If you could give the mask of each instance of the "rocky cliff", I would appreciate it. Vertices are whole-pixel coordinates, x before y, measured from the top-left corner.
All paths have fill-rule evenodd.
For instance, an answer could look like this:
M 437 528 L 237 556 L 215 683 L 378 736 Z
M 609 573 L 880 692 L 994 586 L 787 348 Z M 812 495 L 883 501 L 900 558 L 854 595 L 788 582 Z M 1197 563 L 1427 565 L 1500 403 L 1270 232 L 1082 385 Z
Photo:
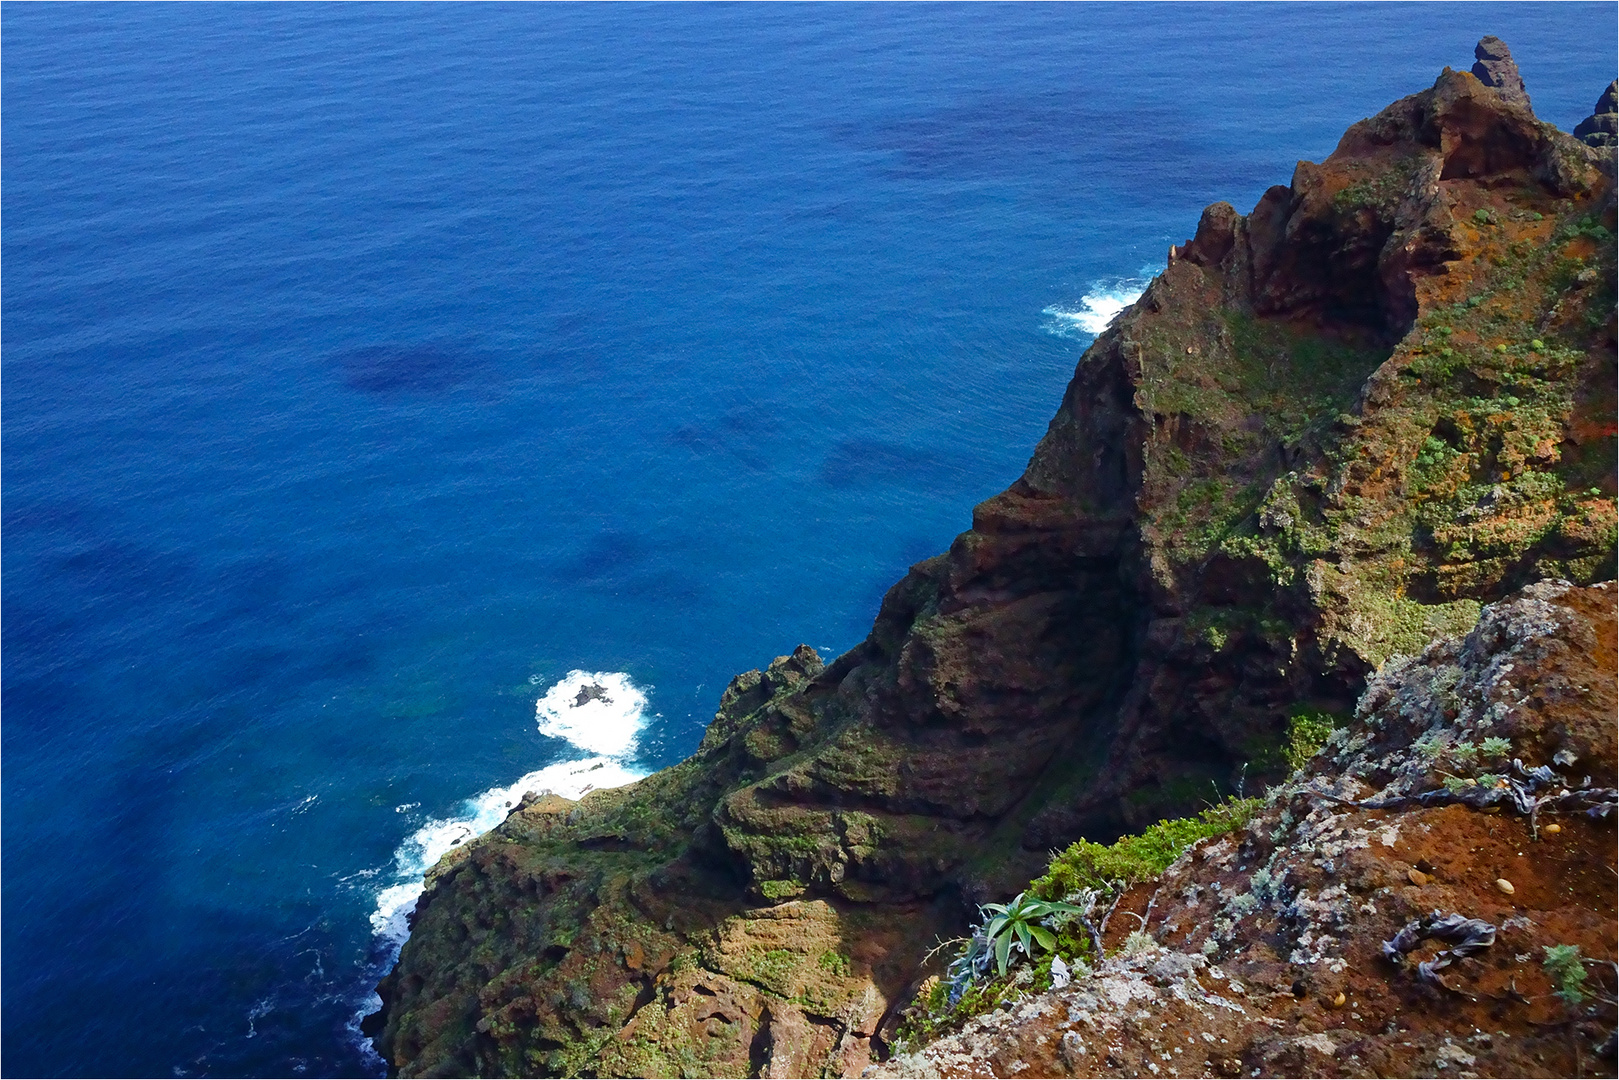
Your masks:
M 807 647 L 733 680 L 699 749 L 689 760 L 623 789 L 525 802 L 501 827 L 436 866 L 370 1032 L 398 1075 L 853 1075 L 890 1053 L 900 1011 L 930 970 L 925 952 L 936 937 L 960 932 L 977 902 L 1008 897 L 1044 868 L 1051 850 L 1082 836 L 1107 841 L 1233 788 L 1281 778 L 1287 719 L 1299 710 L 1347 714 L 1380 664 L 1474 625 L 1482 605 L 1548 577 L 1584 583 L 1613 577 L 1615 534 L 1615 226 L 1612 151 L 1585 146 L 1469 74 L 1447 70 L 1433 86 L 1352 127 L 1325 163 L 1303 163 L 1246 216 L 1216 203 L 1147 292 L 1088 349 L 1023 477 L 974 511 L 973 528 L 890 589 L 867 641 L 827 665 Z

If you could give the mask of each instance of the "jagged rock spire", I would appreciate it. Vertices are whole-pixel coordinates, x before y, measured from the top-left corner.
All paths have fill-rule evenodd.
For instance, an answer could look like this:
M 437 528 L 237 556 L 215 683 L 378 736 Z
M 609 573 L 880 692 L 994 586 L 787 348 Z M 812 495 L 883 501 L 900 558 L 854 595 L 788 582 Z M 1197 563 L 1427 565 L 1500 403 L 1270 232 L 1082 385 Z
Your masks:
M 1471 70 L 1473 75 L 1486 85 L 1496 89 L 1503 98 L 1528 110 L 1533 111 L 1522 77 L 1506 43 L 1491 34 L 1480 39 L 1475 48 L 1476 61 Z
M 1573 134 L 1589 145 L 1596 147 L 1612 147 L 1619 143 L 1619 80 L 1615 80 L 1606 89 L 1596 103 L 1592 114 L 1575 127 Z

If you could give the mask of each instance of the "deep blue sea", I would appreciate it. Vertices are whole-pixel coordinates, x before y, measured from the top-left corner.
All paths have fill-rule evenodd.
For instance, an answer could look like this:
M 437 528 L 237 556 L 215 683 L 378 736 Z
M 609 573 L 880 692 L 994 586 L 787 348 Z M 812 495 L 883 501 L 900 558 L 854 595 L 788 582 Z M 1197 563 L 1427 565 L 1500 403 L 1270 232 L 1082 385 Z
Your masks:
M 1470 62 L 1481 33 L 1510 42 L 1541 117 L 1569 129 L 1615 74 L 1615 6 L 368 6 L 5 5 L 0 137 L 3 291 L 3 1071 L 12 1076 L 380 1075 L 353 1022 L 391 958 L 426 860 L 495 820 L 520 788 L 620 782 L 691 752 L 728 678 L 805 642 L 835 654 L 861 639 L 888 584 L 970 524 L 970 507 L 1019 475 L 1084 347 L 1217 198 L 1247 209 L 1300 158 L 1324 158 L 1348 124 Z M 575 690 L 594 681 L 610 698 L 575 710 Z

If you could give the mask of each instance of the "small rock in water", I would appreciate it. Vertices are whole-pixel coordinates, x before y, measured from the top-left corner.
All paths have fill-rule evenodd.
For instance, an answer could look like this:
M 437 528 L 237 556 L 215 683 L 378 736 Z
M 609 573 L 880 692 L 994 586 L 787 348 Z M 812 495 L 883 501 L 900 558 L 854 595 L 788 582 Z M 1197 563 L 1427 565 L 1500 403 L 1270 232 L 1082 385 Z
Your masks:
M 580 689 L 574 703 L 574 707 L 581 707 L 594 700 L 598 700 L 611 705 L 611 699 L 608 695 L 605 687 L 592 683 Z
M 1498 890 L 1507 895 L 1511 895 L 1515 894 L 1515 888 L 1511 882 L 1504 878 L 1498 878 L 1495 883 Z

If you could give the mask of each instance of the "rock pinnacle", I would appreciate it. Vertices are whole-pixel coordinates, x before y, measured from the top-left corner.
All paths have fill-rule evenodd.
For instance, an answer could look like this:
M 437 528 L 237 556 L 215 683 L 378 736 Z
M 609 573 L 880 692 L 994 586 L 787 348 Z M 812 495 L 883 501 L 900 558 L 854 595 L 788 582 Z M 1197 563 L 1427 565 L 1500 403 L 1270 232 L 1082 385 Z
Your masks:
M 1473 75 L 1486 85 L 1496 89 L 1505 100 L 1533 111 L 1523 80 L 1505 42 L 1491 34 L 1480 39 L 1475 48 L 1476 61 L 1471 70 Z

